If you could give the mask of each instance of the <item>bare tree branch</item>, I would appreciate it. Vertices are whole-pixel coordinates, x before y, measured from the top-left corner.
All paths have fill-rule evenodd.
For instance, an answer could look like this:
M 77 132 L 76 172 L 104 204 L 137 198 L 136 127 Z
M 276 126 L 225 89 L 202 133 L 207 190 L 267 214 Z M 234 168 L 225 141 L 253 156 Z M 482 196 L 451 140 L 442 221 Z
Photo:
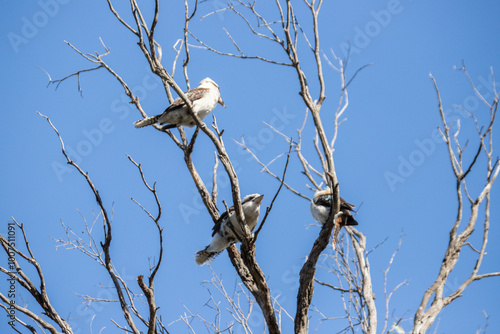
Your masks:
M 488 240 L 490 219 L 489 213 L 490 209 L 490 190 L 500 171 L 499 158 L 493 158 L 493 150 L 491 138 L 498 104 L 499 94 L 495 95 L 491 104 L 486 101 L 479 93 L 467 72 L 464 66 L 461 70 L 465 73 L 467 78 L 472 85 L 474 92 L 478 95 L 488 108 L 490 112 L 490 119 L 486 125 L 486 129 L 483 133 L 477 122 L 477 118 L 473 117 L 478 130 L 479 146 L 478 152 L 482 152 L 487 161 L 486 178 L 486 183 L 474 200 L 468 192 L 466 184 L 466 178 L 472 168 L 478 164 L 478 153 L 475 154 L 473 159 L 468 167 L 464 167 L 462 156 L 466 146 L 462 149 L 458 141 L 459 123 L 455 134 L 450 134 L 451 125 L 448 125 L 443 110 L 440 93 L 435 79 L 430 75 L 437 94 L 439 111 L 443 125 L 442 137 L 447 144 L 449 157 L 456 180 L 456 189 L 458 205 L 457 218 L 450 231 L 450 236 L 448 245 L 437 277 L 433 284 L 426 290 L 414 318 L 414 326 L 412 333 L 422 333 L 429 329 L 442 309 L 454 300 L 462 295 L 465 289 L 473 282 L 488 277 L 500 276 L 498 272 L 482 274 L 478 274 L 483 259 L 486 252 L 486 245 Z M 479 207 L 485 199 L 485 218 L 483 224 L 482 244 L 474 267 L 471 271 L 469 277 L 454 291 L 447 296 L 444 295 L 444 288 L 450 273 L 457 264 L 462 248 L 469 244 L 468 239 L 474 232 L 478 218 Z M 464 217 L 463 206 L 463 190 L 471 202 L 471 211 L 468 218 Z M 489 135 L 490 141 L 488 150 L 482 149 L 485 145 L 485 140 Z M 463 221 L 465 225 L 462 232 L 457 232 Z M 451 145 L 455 142 L 455 148 Z
M 61 333 L 53 325 L 46 321 L 40 316 L 28 309 L 15 304 L 11 304 L 7 297 L 0 293 L 0 300 L 7 305 L 11 305 L 17 310 L 26 315 L 35 322 L 53 334 L 59 333 L 72 334 L 73 332 L 70 326 L 57 312 L 50 302 L 42 269 L 35 257 L 30 247 L 26 233 L 23 225 L 18 223 L 13 217 L 12 219 L 16 226 L 21 230 L 24 239 L 24 243 L 29 255 L 25 254 L 8 241 L 4 236 L 0 234 L 0 243 L 7 256 L 16 269 L 18 275 L 0 266 L 0 271 L 4 273 L 16 281 L 33 296 L 38 304 L 42 309 L 47 317 L 51 320 L 60 328 Z M 35 268 L 39 285 L 39 289 L 36 288 L 35 283 L 27 276 L 14 255 L 16 254 L 20 256 Z
M 132 318 L 119 281 L 112 264 L 109 250 L 112 238 L 111 222 L 98 191 L 87 173 L 83 172 L 79 165 L 69 158 L 66 152 L 63 140 L 58 131 L 47 116 L 37 113 L 46 119 L 57 135 L 62 147 L 62 152 L 67 161 L 67 163 L 74 167 L 86 180 L 94 195 L 103 217 L 104 221 L 104 225 L 105 241 L 100 243 L 105 257 L 104 263 L 109 275 L 113 282 L 114 286 L 119 298 L 121 308 L 128 325 L 135 334 L 139 334 L 140 333 L 135 324 Z
M 289 149 L 287 156 L 287 158 L 283 172 L 282 178 L 281 179 L 281 183 L 269 206 L 266 208 L 266 212 L 262 221 L 255 233 L 253 241 L 255 243 L 261 230 L 262 229 L 267 218 L 269 214 L 272 209 L 274 202 L 279 194 L 284 183 L 286 173 L 288 166 L 291 151 L 292 147 L 292 140 L 290 140 L 290 144 Z
M 146 181 L 141 165 L 136 162 L 127 154 L 128 159 L 137 167 L 139 171 L 144 184 L 149 191 L 153 194 L 159 212 L 155 218 L 149 211 L 145 210 L 145 211 L 155 224 L 157 228 L 159 237 L 159 248 L 160 246 L 158 262 L 153 267 L 149 279 L 149 283 L 147 286 L 143 281 L 143 275 L 137 276 L 137 281 L 141 289 L 144 293 L 147 299 L 149 307 L 148 334 L 153 334 L 157 332 L 156 326 L 157 320 L 157 312 L 158 308 L 155 302 L 155 297 L 154 280 L 163 259 L 163 228 L 160 226 L 159 221 L 162 213 L 161 206 L 155 186 L 155 184 L 151 187 Z

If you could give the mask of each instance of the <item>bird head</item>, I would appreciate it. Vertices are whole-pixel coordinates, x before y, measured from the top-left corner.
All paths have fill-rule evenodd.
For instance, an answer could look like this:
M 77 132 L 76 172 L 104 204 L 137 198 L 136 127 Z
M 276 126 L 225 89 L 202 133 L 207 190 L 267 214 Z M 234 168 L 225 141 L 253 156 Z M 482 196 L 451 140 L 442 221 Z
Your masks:
M 221 106 L 225 107 L 225 105 L 220 95 L 220 89 L 218 85 L 211 79 L 207 77 L 200 82 L 199 87 L 206 88 L 211 88 L 215 87 L 219 93 L 219 97 L 218 102 Z
M 325 223 L 329 215 L 334 199 L 332 190 L 328 188 L 329 189 L 317 191 L 314 196 L 311 203 L 311 213 L 314 219 L 323 224 Z M 342 211 L 344 217 L 343 222 L 344 225 L 358 225 L 358 223 L 353 217 L 350 211 L 354 211 L 354 205 L 346 201 L 340 196 L 340 211 Z
M 252 230 L 256 227 L 258 219 L 260 212 L 260 208 L 262 200 L 265 195 L 256 194 L 252 194 L 246 196 L 242 201 L 242 207 L 246 222 L 251 230 Z
M 328 195 L 332 195 L 332 190 L 329 188 L 325 189 L 327 190 L 321 190 L 316 192 L 313 199 L 313 202 L 316 204 L 320 199 L 325 200 L 327 200 L 330 204 L 332 200 L 332 197 Z
M 263 199 L 264 195 L 256 194 L 246 195 L 245 197 L 242 201 L 243 208 L 244 207 L 248 207 L 259 208 Z
M 208 78 L 203 79 L 199 84 L 199 87 L 207 88 L 211 88 L 212 85 L 216 87 L 217 88 L 219 88 L 219 86 L 211 79 L 207 77 Z
M 316 192 L 314 196 L 313 201 L 316 205 L 320 201 L 322 201 L 324 205 L 326 201 L 330 206 L 333 199 L 333 193 L 332 189 L 328 188 L 325 190 L 321 190 Z M 340 198 L 340 206 L 351 211 L 356 207 L 352 204 L 348 202 L 341 197 Z

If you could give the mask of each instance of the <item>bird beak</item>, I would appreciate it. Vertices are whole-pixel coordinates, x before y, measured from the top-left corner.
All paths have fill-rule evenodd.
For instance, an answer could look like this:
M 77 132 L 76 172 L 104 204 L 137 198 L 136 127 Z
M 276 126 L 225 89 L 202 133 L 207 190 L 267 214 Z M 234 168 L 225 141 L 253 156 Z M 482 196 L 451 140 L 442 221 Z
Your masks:
M 261 195 L 259 196 L 255 199 L 254 200 L 255 203 L 257 203 L 257 205 L 260 205 L 263 199 L 264 195 Z
M 226 107 L 221 97 L 219 97 L 218 103 L 224 107 L 225 108 Z

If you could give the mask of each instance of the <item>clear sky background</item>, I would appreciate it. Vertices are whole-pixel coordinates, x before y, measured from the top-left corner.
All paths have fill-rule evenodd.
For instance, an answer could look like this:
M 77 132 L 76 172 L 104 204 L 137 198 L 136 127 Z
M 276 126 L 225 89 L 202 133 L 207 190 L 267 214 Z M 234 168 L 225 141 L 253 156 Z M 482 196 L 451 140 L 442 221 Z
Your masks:
M 214 312 L 205 305 L 210 296 L 203 282 L 212 278 L 209 266 L 198 267 L 194 262 L 194 253 L 209 244 L 212 223 L 185 168 L 182 153 L 168 137 L 151 128 L 136 130 L 132 123 L 141 116 L 129 103 L 119 83 L 103 70 L 81 75 L 82 99 L 74 77 L 54 89 L 41 67 L 55 79 L 91 66 L 64 43 L 66 39 L 85 53 L 104 52 L 99 38 L 112 50 L 105 60 L 129 84 L 150 116 L 162 112 L 169 103 L 159 80 L 152 75 L 133 35 L 117 22 L 104 1 L 43 1 L 1 2 L 1 75 L 3 122 L 0 145 L 1 233 L 5 233 L 11 216 L 24 223 L 34 251 L 45 273 L 51 301 L 61 315 L 68 318 L 76 333 L 100 332 L 117 333 L 109 318 L 125 324 L 116 304 L 83 306 L 75 293 L 114 298 L 107 288 L 111 283 L 104 269 L 78 251 L 59 249 L 51 238 L 64 238 L 61 220 L 79 235 L 83 230 L 82 214 L 89 222 L 97 211 L 94 197 L 81 175 L 66 167 L 56 135 L 36 110 L 50 117 L 76 160 L 97 186 L 109 213 L 113 210 L 112 256 L 117 269 L 137 292 L 135 277 L 148 274 L 148 258 L 155 259 L 159 250 L 155 228 L 131 197 L 155 212 L 153 197 L 143 187 L 137 170 L 126 158 L 127 153 L 143 166 L 147 180 L 156 184 L 164 212 L 161 223 L 164 228 L 166 257 L 156 279 L 157 300 L 164 323 L 170 324 L 188 310 L 213 320 Z M 367 63 L 375 64 L 360 72 L 349 88 L 349 107 L 338 138 L 334 157 L 343 197 L 360 208 L 356 217 L 370 249 L 386 241 L 369 255 L 381 331 L 384 311 L 383 271 L 403 234 L 403 244 L 393 264 L 388 281 L 389 290 L 406 279 L 410 284 L 401 288 L 392 299 L 389 312 L 395 318 L 404 317 L 401 327 L 408 331 L 423 293 L 436 277 L 456 214 L 455 183 L 444 143 L 433 140 L 440 120 L 430 73 L 436 78 L 450 118 L 462 120 L 462 143 L 470 137 L 470 152 L 477 144 L 473 122 L 452 108 L 455 103 L 476 112 L 483 121 L 488 111 L 475 96 L 464 74 L 453 69 L 465 62 L 480 91 L 491 98 L 490 67 L 500 69 L 500 48 L 498 39 L 500 4 L 496 1 L 382 1 L 325 2 L 320 14 L 321 48 L 331 59 L 331 51 L 344 58 L 348 38 L 352 44 L 348 76 Z M 285 140 L 270 131 L 263 122 L 274 124 L 289 136 L 295 137 L 305 112 L 294 70 L 260 62 L 219 56 L 202 49 L 192 48 L 189 74 L 193 86 L 208 75 L 218 83 L 227 109 L 218 106 L 215 111 L 220 129 L 224 129 L 225 144 L 238 173 L 243 196 L 252 193 L 265 193 L 263 205 L 269 204 L 279 184 L 261 171 L 258 165 L 233 142 L 243 136 L 265 164 L 289 149 Z M 257 257 L 274 294 L 290 314 L 295 314 L 298 273 L 319 231 L 318 227 L 305 228 L 312 222 L 308 202 L 283 189 L 257 243 Z M 500 332 L 499 278 L 492 278 L 471 284 L 463 296 L 444 309 L 432 329 L 437 333 L 473 333 L 486 324 L 483 310 L 489 315 L 488 333 Z M 209 44 L 227 52 L 237 52 L 222 28 L 229 30 L 246 54 L 285 60 L 285 55 L 277 46 L 250 36 L 237 16 L 224 12 L 199 20 L 204 15 L 224 6 L 223 0 L 202 2 L 190 26 L 194 34 Z M 182 35 L 184 9 L 182 1 L 163 2 L 156 37 L 163 47 L 163 65 L 170 71 L 175 54 L 172 47 Z M 499 187 L 497 183 L 492 193 L 491 224 L 488 248 L 480 273 L 500 271 Z M 326 66 L 327 99 L 321 113 L 330 136 L 339 93 L 338 74 Z M 318 285 L 312 303 L 328 317 L 344 316 L 340 295 Z M 192 155 L 202 177 L 210 185 L 214 148 L 202 134 Z M 446 293 L 455 290 L 475 264 L 475 253 L 464 247 L 458 267 L 450 275 Z M 239 281 L 225 252 L 211 264 L 215 272 L 220 274 L 229 292 Z M 318 95 L 313 59 L 300 36 L 301 58 L 313 95 Z M 306 195 L 313 196 L 295 158 L 290 163 L 287 181 Z M 313 129 L 311 119 L 303 137 L 307 156 L 319 168 L 312 146 Z M 474 195 L 484 185 L 484 160 L 468 183 Z M 311 33 L 311 19 L 302 3 L 296 4 L 296 15 L 307 33 Z M 223 198 L 231 204 L 229 187 L 220 167 L 219 209 Z M 326 321 L 319 328 L 317 333 L 332 333 L 342 329 L 337 321 Z M 262 3 L 259 8 L 272 21 L 279 17 L 275 6 Z M 257 310 L 249 321 L 254 328 L 261 329 L 264 321 Z M 126 20 L 132 23 L 128 5 L 115 4 Z M 173 333 L 187 333 L 187 327 L 179 321 L 170 327 Z M 336 278 L 319 268 L 320 279 L 334 284 Z M 280 175 L 285 161 L 283 156 L 270 167 Z M 294 323 L 284 318 L 283 333 L 290 333 Z M 185 89 L 180 65 L 174 78 Z M 399 182 L 387 182 L 388 172 L 400 176 Z M 144 4 L 143 13 L 150 19 L 151 4 Z M 102 228 L 96 225 L 95 237 L 102 241 Z M 10 333 L 3 315 L 0 331 Z M 36 312 L 33 298 L 21 293 Z M 205 332 L 200 322 L 192 323 L 199 333 Z M 481 239 L 477 235 L 470 240 L 477 248 Z M 318 316 L 313 313 L 312 330 L 318 325 Z M 1 278 L 2 292 L 7 283 Z M 411 169 L 403 169 L 410 160 Z M 482 235 L 480 222 L 476 230 Z M 214 298 L 221 298 L 213 289 Z

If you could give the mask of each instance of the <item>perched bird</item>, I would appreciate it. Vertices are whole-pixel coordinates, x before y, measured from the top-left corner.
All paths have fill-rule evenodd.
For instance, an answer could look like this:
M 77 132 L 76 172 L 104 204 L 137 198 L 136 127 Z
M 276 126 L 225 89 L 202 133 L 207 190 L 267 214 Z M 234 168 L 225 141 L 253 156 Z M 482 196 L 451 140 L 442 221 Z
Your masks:
M 327 189 L 320 191 L 316 192 L 314 198 L 312 199 L 310 207 L 311 213 L 314 219 L 324 225 L 329 217 L 331 207 L 332 207 L 333 194 L 331 189 Z M 358 222 L 354 218 L 351 213 L 355 206 L 347 202 L 340 196 L 340 210 L 342 214 L 339 218 L 340 222 L 342 226 L 351 225 L 358 225 Z
M 316 192 L 314 198 L 312 199 L 310 207 L 311 213 L 314 219 L 323 225 L 327 222 L 332 205 L 333 197 L 332 189 L 327 189 L 325 190 Z M 340 196 L 340 215 L 336 219 L 333 235 L 333 247 L 336 245 L 340 231 L 343 226 L 347 226 L 358 225 L 358 223 L 351 214 L 355 206 L 347 202 Z
M 193 112 L 202 120 L 215 108 L 218 103 L 225 107 L 223 100 L 221 99 L 219 86 L 210 78 L 205 78 L 200 83 L 198 87 L 185 92 L 186 97 L 191 101 L 193 108 Z M 158 121 L 161 125 L 168 124 L 163 128 L 172 128 L 178 126 L 186 126 L 190 128 L 195 125 L 195 121 L 189 114 L 189 109 L 185 102 L 179 97 L 161 114 L 139 120 L 134 123 L 135 128 L 140 128 L 157 123 Z
M 331 189 L 328 189 L 316 192 L 314 198 L 312 199 L 310 207 L 311 213 L 314 219 L 323 225 L 327 222 L 332 205 L 333 197 L 333 193 Z M 335 248 L 340 230 L 344 226 L 358 225 L 358 223 L 351 214 L 355 206 L 347 202 L 340 196 L 340 215 L 336 219 L 333 235 L 333 245 Z
M 213 258 L 233 243 L 242 241 L 239 236 L 242 232 L 241 226 L 238 224 L 235 212 L 234 207 L 230 207 L 228 211 L 224 212 L 214 226 L 212 236 L 213 238 L 210 244 L 204 249 L 196 253 L 195 263 L 201 265 Z M 260 206 L 264 195 L 252 194 L 245 197 L 242 202 L 242 207 L 246 223 L 249 229 L 253 231 L 257 224 L 260 212 Z

